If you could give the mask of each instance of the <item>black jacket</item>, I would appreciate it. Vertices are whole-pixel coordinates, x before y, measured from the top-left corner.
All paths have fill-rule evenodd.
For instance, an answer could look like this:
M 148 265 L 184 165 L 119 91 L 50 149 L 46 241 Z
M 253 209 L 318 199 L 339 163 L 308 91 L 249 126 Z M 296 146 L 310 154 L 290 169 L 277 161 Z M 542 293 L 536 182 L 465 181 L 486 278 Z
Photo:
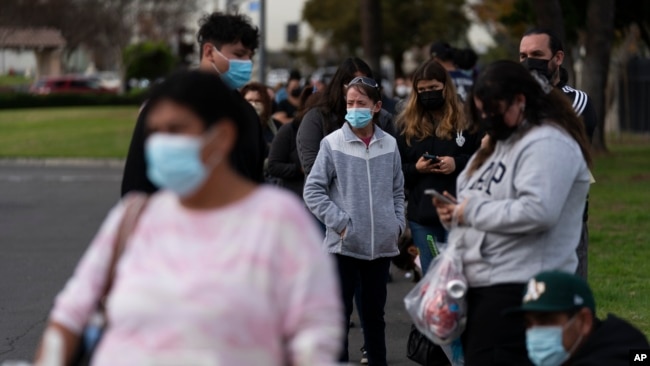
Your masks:
M 282 186 L 296 193 L 302 199 L 303 188 L 305 177 L 302 171 L 296 145 L 296 138 L 298 129 L 298 125 L 295 121 L 284 125 L 279 129 L 271 145 L 270 152 L 268 158 L 268 172 L 272 177 L 282 178 Z
M 266 149 L 264 153 L 264 157 L 267 158 L 269 154 L 271 145 L 275 138 L 277 133 L 282 126 L 282 123 L 272 118 L 264 125 L 262 125 L 262 132 L 263 138 L 266 144 Z M 270 123 L 272 123 L 275 129 L 275 133 L 270 127 Z
M 264 155 L 267 147 L 262 135 L 262 131 L 258 116 L 253 108 L 236 90 L 232 92 L 237 94 L 237 99 L 246 116 L 246 126 L 237 132 L 244 135 L 243 139 L 249 143 L 240 144 L 238 148 L 231 153 L 231 162 L 236 170 L 244 176 L 258 183 L 264 183 L 263 171 Z M 148 193 L 155 193 L 159 189 L 148 178 L 146 172 L 146 164 L 144 150 L 144 145 L 147 134 L 145 119 L 148 111 L 148 107 L 145 103 L 138 117 L 134 130 L 127 157 L 123 177 L 121 191 L 122 197 L 131 191 L 138 191 Z
M 407 145 L 405 135 L 400 135 L 397 140 L 402 162 L 402 168 L 405 180 L 405 187 L 408 191 L 407 219 L 421 225 L 433 227 L 442 227 L 433 204 L 431 197 L 424 194 L 424 190 L 433 188 L 442 193 L 446 191 L 456 196 L 456 180 L 459 174 L 465 167 L 469 159 L 480 146 L 482 134 L 463 131 L 465 142 L 462 147 L 457 144 L 455 135 L 449 140 L 439 138 L 434 135 L 419 141 L 411 139 L 411 147 Z M 456 168 L 454 172 L 448 175 L 434 173 L 424 174 L 417 171 L 416 162 L 426 152 L 433 155 L 454 157 Z
M 593 330 L 583 345 L 580 346 L 574 355 L 565 365 L 572 366 L 625 366 L 630 365 L 629 360 L 629 353 L 630 349 L 649 349 L 650 347 L 644 334 L 627 322 L 611 314 L 604 321 L 596 320 Z
M 595 110 L 592 102 L 588 95 L 583 91 L 571 87 L 561 83 L 557 86 L 560 87 L 563 93 L 569 98 L 573 108 L 578 116 L 582 118 L 589 141 L 590 142 L 592 141 L 595 129 L 598 123 Z

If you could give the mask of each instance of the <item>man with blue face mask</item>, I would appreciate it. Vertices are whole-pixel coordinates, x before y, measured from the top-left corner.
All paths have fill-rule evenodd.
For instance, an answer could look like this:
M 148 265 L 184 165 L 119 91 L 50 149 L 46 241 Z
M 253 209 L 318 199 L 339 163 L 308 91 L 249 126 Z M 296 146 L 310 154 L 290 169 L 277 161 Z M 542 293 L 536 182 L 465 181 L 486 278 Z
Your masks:
M 199 22 L 200 28 L 197 35 L 200 54 L 199 68 L 203 71 L 217 73 L 221 78 L 233 91 L 240 106 L 246 117 L 247 126 L 239 131 L 249 143 L 241 146 L 240 151 L 232 153 L 233 165 L 240 174 L 256 182 L 264 182 L 263 163 L 267 146 L 263 138 L 261 124 L 255 111 L 237 91 L 250 81 L 252 70 L 252 58 L 259 43 L 259 33 L 257 28 L 252 26 L 249 19 L 242 15 L 233 15 L 216 12 L 203 17 Z M 146 175 L 147 167 L 144 150 L 147 133 L 144 123 L 148 110 L 146 103 L 141 110 L 134 131 L 126 161 L 122 185 L 122 196 L 131 191 L 154 193 L 159 187 Z
M 629 365 L 629 349 L 650 349 L 647 338 L 637 329 L 625 321 L 611 314 L 604 320 L 599 320 L 595 315 L 596 306 L 593 295 L 587 283 L 578 276 L 562 272 L 552 271 L 540 273 L 530 280 L 521 307 L 507 312 L 524 315 L 526 323 L 526 341 L 529 358 L 535 366 L 558 366 L 562 365 L 581 366 L 608 366 Z

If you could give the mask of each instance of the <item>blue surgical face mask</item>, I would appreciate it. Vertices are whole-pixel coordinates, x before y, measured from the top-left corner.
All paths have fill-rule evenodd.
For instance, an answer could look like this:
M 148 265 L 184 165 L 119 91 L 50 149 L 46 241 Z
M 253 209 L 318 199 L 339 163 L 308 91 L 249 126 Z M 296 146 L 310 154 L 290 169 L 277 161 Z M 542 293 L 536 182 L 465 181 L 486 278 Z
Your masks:
M 529 328 L 526 333 L 526 342 L 529 359 L 537 366 L 559 366 L 569 359 L 570 356 L 580 342 L 581 336 L 575 343 L 571 351 L 566 351 L 563 345 L 563 330 L 570 325 L 575 318 L 573 318 L 564 326 L 537 326 Z
M 202 136 L 175 135 L 162 133 L 154 133 L 145 142 L 145 156 L 147 164 L 147 176 L 157 186 L 171 191 L 182 197 L 193 193 L 200 188 L 210 173 L 201 160 L 201 151 L 203 147 L 203 140 Z
M 214 63 L 212 63 L 213 68 L 220 74 L 223 81 L 232 89 L 238 89 L 240 88 L 250 81 L 253 67 L 251 60 L 245 60 L 227 59 L 224 55 L 215 48 L 213 50 L 229 61 L 229 68 L 227 72 L 223 73 L 222 74 Z
M 366 127 L 372 120 L 373 116 L 370 108 L 348 108 L 347 113 L 345 117 L 346 121 L 348 121 L 352 127 L 357 129 Z

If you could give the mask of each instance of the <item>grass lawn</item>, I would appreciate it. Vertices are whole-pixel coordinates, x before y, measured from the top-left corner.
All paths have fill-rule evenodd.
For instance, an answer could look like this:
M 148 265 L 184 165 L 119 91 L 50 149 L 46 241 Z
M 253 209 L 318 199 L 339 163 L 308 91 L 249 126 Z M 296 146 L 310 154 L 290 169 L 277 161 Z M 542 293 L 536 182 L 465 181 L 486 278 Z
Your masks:
M 139 107 L 130 107 L 90 107 L 68 108 L 53 108 L 10 110 L 0 111 L 0 157 L 58 157 L 125 158 Z
M 11 75 L 0 75 L 0 86 L 14 86 L 27 84 L 31 84 L 33 80 L 34 79 L 23 77 L 25 76 Z
M 646 335 L 650 337 L 650 230 L 650 137 L 627 137 L 620 139 L 610 139 L 611 155 L 596 157 L 594 175 L 597 181 L 591 188 L 590 199 L 590 211 L 589 281 L 595 293 L 598 315 L 602 317 L 611 312 L 628 320 L 643 330 Z

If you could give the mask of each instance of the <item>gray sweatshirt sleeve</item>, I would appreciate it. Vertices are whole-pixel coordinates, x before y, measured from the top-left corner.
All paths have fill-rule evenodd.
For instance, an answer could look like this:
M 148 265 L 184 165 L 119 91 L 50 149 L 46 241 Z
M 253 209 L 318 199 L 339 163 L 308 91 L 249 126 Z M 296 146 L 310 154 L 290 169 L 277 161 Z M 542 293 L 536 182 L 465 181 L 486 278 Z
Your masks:
M 565 202 L 582 165 L 575 162 L 584 161 L 582 155 L 576 156 L 576 149 L 563 140 L 549 138 L 537 140 L 531 143 L 521 151 L 514 166 L 509 169 L 515 169 L 514 181 L 502 184 L 513 184 L 517 196 L 510 199 L 492 200 L 487 197 L 470 196 L 464 210 L 465 223 L 481 231 L 496 232 L 508 234 L 529 233 L 545 231 L 557 224 Z
M 304 188 L 303 197 L 306 204 L 310 211 L 327 227 L 334 229 L 337 233 L 341 233 L 348 223 L 350 219 L 349 215 L 345 212 L 335 203 L 330 199 L 330 184 L 334 177 L 335 172 L 332 157 L 332 151 L 326 140 L 323 140 L 320 145 L 321 146 L 313 166 L 311 172 L 307 177 Z
M 297 133 L 296 144 L 299 157 L 305 176 L 309 175 L 319 150 L 320 143 L 323 138 L 323 116 L 318 109 L 314 108 L 305 114 L 301 122 Z
M 401 159 L 397 145 L 396 146 L 394 156 L 393 188 L 393 193 L 395 210 L 396 216 L 400 223 L 400 234 L 404 232 L 405 228 L 405 205 L 404 182 L 404 178 L 401 165 Z

